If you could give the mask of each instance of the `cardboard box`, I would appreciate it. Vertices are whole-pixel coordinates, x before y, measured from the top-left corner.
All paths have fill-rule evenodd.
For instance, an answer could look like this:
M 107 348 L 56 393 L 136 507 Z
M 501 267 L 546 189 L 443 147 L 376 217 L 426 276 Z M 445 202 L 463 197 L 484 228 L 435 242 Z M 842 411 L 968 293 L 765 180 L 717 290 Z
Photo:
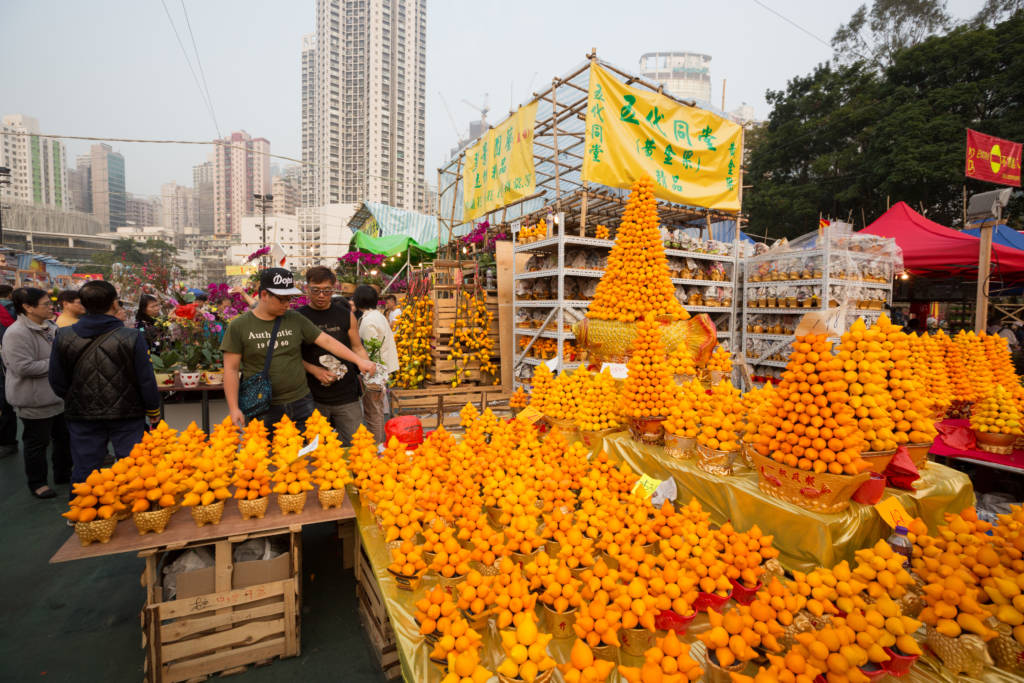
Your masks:
M 238 589 L 260 584 L 288 579 L 291 575 L 291 554 L 286 552 L 272 559 L 234 563 L 231 589 Z M 215 567 L 206 568 L 182 573 L 177 576 L 177 600 L 215 592 Z

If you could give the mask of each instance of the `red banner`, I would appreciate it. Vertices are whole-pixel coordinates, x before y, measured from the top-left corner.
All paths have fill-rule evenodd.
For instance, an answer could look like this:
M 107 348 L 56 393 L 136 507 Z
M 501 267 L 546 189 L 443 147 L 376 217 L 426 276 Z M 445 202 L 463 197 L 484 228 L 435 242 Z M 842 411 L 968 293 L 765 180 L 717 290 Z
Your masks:
M 1007 185 L 1021 187 L 1021 171 L 1022 143 L 996 138 L 967 128 L 966 176 L 980 180 Z

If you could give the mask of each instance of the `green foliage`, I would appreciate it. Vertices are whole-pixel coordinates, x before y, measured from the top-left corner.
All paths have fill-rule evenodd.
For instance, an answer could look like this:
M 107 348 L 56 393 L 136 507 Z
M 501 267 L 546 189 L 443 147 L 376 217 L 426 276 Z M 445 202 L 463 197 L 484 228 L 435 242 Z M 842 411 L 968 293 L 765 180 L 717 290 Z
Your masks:
M 947 11 L 944 0 L 874 0 L 870 9 L 862 4 L 854 13 L 848 23 L 839 27 L 831 40 L 836 60 L 841 63 L 864 61 L 874 68 L 883 68 L 891 64 L 899 51 L 918 44 L 927 38 L 947 31 L 954 23 Z
M 1024 11 L 994 29 L 961 27 L 944 36 L 929 38 L 920 44 L 897 52 L 890 66 L 880 72 L 864 61 L 842 66 L 820 65 L 812 74 L 791 79 L 784 91 L 769 91 L 767 98 L 773 109 L 768 121 L 749 136 L 749 171 L 744 180 L 753 186 L 743 199 L 753 233 L 775 237 L 800 235 L 816 228 L 819 214 L 852 221 L 859 227 L 883 214 L 888 204 L 903 200 L 939 223 L 958 227 L 961 222 L 963 185 L 969 194 L 994 188 L 991 184 L 967 180 L 964 176 L 965 129 L 969 127 L 993 135 L 1019 140 L 1024 130 Z M 1010 204 L 1008 214 L 1020 221 L 1024 203 L 1019 197 Z

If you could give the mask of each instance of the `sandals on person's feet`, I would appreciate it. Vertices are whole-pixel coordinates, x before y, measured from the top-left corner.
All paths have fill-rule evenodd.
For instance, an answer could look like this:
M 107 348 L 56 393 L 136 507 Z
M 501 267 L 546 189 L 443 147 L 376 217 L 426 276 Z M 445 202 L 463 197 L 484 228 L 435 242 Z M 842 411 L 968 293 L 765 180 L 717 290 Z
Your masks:
M 33 496 L 40 499 L 47 499 L 56 497 L 56 492 L 47 485 L 44 485 L 31 492 Z

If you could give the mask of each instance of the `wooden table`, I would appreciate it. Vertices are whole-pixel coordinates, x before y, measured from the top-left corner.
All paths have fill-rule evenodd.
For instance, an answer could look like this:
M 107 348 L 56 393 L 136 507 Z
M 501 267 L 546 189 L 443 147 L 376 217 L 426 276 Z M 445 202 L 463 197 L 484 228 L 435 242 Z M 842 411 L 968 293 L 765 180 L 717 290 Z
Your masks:
M 227 501 L 221 523 L 197 527 L 188 511 L 176 511 L 164 533 L 139 535 L 132 520 L 122 520 L 109 543 L 83 546 L 73 534 L 49 561 L 54 563 L 135 551 L 146 562 L 142 578 L 147 597 L 142 612 L 143 643 L 146 650 L 144 669 L 146 683 L 174 683 L 241 671 L 253 663 L 299 655 L 301 647 L 301 599 L 302 583 L 300 535 L 303 525 L 354 519 L 355 512 L 348 498 L 341 507 L 323 510 L 314 494 L 308 498 L 302 513 L 284 515 L 273 500 L 262 520 L 243 520 L 234 501 Z M 168 600 L 163 598 L 163 578 L 160 568 L 166 552 L 209 546 L 215 560 L 211 572 L 209 592 Z M 285 560 L 285 568 L 278 565 L 263 578 L 240 583 L 233 557 L 233 545 L 250 539 L 287 535 L 290 550 L 269 563 Z
M 50 564 L 123 553 L 175 549 L 191 545 L 211 543 L 241 535 L 249 537 L 271 535 L 301 530 L 303 525 L 352 519 L 356 516 L 351 502 L 347 497 L 342 507 L 323 510 L 314 492 L 310 493 L 302 514 L 282 514 L 275 500 L 271 500 L 264 518 L 259 520 L 242 520 L 235 500 L 227 500 L 221 524 L 197 527 L 190 514 L 184 509 L 176 512 L 163 533 L 139 535 L 133 521 L 129 519 L 121 521 L 111 540 L 105 544 L 95 542 L 86 547 L 82 546 L 76 534 L 72 534 L 51 559 Z
M 209 392 L 213 390 L 223 390 L 223 384 L 217 384 L 211 385 L 202 383 L 194 387 L 185 387 L 177 383 L 170 385 L 158 385 L 158 389 L 161 394 L 160 417 L 164 419 L 164 406 L 163 395 L 176 392 L 185 393 L 190 393 L 201 392 L 201 418 L 203 431 L 208 434 L 210 433 Z

